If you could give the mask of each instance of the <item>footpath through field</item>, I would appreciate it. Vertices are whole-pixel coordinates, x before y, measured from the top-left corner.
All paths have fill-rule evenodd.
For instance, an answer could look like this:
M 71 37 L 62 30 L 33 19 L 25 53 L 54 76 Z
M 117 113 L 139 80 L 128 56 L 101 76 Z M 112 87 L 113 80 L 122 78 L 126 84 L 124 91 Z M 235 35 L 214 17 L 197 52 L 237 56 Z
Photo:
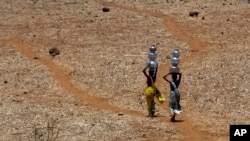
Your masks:
M 40 56 L 32 51 L 29 46 L 20 41 L 20 36 L 31 31 L 21 31 L 21 32 L 8 39 L 0 39 L 0 42 L 11 45 L 30 59 L 36 61 L 36 62 L 45 66 L 54 74 L 55 79 L 59 82 L 60 86 L 70 93 L 89 102 L 89 105 L 98 108 L 111 111 L 118 112 L 135 116 L 145 117 L 143 113 L 125 109 L 122 109 L 116 106 L 110 105 L 106 103 L 103 99 L 90 95 L 85 92 L 74 87 L 65 71 L 57 65 L 49 60 L 43 59 L 34 59 L 34 57 Z M 173 19 L 169 16 L 159 12 L 154 12 L 136 8 L 134 7 L 128 7 L 100 0 L 95 0 L 98 2 L 106 6 L 118 8 L 126 10 L 133 12 L 137 14 L 146 15 L 159 18 L 164 22 L 165 28 L 169 31 L 175 36 L 184 42 L 186 42 L 192 49 L 196 51 L 191 54 L 188 58 L 182 58 L 182 62 L 185 62 L 192 58 L 197 57 L 201 57 L 207 46 L 206 44 L 196 39 L 195 40 L 184 32 Z M 207 140 L 207 135 L 194 128 L 192 122 L 185 118 L 185 114 L 189 114 L 186 110 L 182 117 L 183 118 L 183 122 L 172 123 L 174 127 L 175 125 L 186 137 L 185 141 L 202 140 Z M 169 64 L 165 64 L 160 66 L 159 77 L 163 76 L 167 70 Z M 164 122 L 168 122 L 166 118 L 159 118 L 159 121 Z M 152 137 L 153 140 L 158 137 Z
M 205 42 L 200 41 L 199 39 L 195 39 L 184 32 L 183 31 L 180 27 L 175 21 L 172 17 L 169 16 L 160 12 L 154 12 L 134 7 L 135 6 L 131 7 L 121 5 L 114 3 L 107 2 L 103 0 L 97 0 L 97 1 L 106 6 L 111 7 L 118 8 L 130 11 L 140 15 L 148 15 L 154 17 L 160 18 L 164 23 L 165 24 L 165 28 L 172 33 L 172 35 L 184 42 L 187 43 L 192 50 L 196 51 L 192 52 L 191 56 L 182 58 L 182 62 L 186 62 L 191 59 L 193 59 L 196 57 L 200 58 L 207 48 L 208 47 Z M 193 141 L 197 140 L 208 141 L 208 138 L 206 134 L 207 133 L 203 133 L 194 127 L 191 121 L 184 117 L 186 113 L 187 115 L 188 111 L 185 111 L 185 114 L 182 115 L 183 120 L 180 120 L 183 122 L 179 122 L 173 123 L 173 126 L 177 126 L 180 131 L 186 136 L 185 141 Z M 168 72 L 169 64 L 166 64 L 159 66 L 160 68 L 158 73 L 158 77 L 162 77 L 165 73 L 166 72 Z M 168 122 L 169 118 L 164 118 L 166 119 L 162 119 L 161 118 L 162 122 Z M 152 137 L 152 140 L 156 138 L 158 137 Z M 189 29 L 185 29 L 186 32 Z M 160 87 L 159 87 L 161 89 L 165 89 Z M 166 106 L 165 103 L 164 106 Z

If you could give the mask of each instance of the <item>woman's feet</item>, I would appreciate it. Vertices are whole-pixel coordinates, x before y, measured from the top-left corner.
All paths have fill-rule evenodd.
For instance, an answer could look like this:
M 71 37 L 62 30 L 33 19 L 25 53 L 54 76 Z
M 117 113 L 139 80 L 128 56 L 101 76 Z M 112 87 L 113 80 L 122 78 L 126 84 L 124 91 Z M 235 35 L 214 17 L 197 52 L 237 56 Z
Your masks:
M 170 120 L 171 122 L 175 122 L 175 120 L 176 122 L 175 117 L 177 115 L 173 114 Z
M 154 117 L 155 115 L 155 108 L 151 108 L 147 117 Z

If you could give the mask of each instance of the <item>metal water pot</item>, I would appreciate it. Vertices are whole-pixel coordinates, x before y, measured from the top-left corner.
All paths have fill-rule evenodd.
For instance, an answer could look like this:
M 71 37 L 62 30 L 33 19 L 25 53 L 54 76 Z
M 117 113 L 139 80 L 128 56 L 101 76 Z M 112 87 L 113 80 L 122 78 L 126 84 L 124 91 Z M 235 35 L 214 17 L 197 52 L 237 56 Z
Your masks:
M 158 62 L 156 61 L 148 61 L 149 66 L 150 64 L 149 69 L 156 69 L 158 66 Z
M 178 73 L 180 70 L 178 66 L 171 66 L 170 69 L 170 73 Z
M 152 52 L 149 52 L 148 55 L 149 60 L 152 61 L 156 60 L 157 54 Z
M 178 65 L 180 61 L 180 59 L 176 57 L 172 57 L 171 60 L 171 64 L 174 65 Z
M 178 49 L 174 49 L 173 53 L 172 51 L 172 56 L 178 58 L 179 58 L 180 54 L 179 50 Z
M 151 52 L 155 52 L 157 50 L 155 45 L 151 45 L 149 48 L 150 53 Z

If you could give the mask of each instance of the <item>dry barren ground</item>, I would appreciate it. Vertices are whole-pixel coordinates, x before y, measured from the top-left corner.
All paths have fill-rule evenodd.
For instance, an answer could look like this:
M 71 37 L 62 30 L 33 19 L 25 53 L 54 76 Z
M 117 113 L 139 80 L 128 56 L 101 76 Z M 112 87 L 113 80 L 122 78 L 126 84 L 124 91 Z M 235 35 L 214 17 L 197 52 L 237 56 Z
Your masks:
M 103 0 L 1 0 L 0 5 L 0 134 L 0 141 L 27 140 L 56 140 L 60 141 L 77 140 L 142 140 L 197 141 L 227 141 L 229 137 L 229 124 L 249 124 L 250 110 L 249 82 L 250 78 L 250 4 L 243 0 Z M 146 118 L 147 114 L 144 95 L 145 81 L 142 71 L 147 61 L 148 47 L 153 44 L 157 44 L 159 71 L 156 85 L 167 98 L 169 91 L 169 86 L 163 81 L 162 76 L 168 73 L 170 52 L 177 47 L 181 52 L 181 70 L 183 78 L 180 88 L 183 109 L 184 113 L 177 117 L 180 122 L 173 123 L 169 122 L 169 114 L 167 103 L 161 105 L 157 103 L 157 113 L 155 118 Z M 54 47 L 60 49 L 60 55 L 51 58 L 48 50 Z M 189 12 L 198 12 L 198 15 L 190 16 Z M 108 12 L 103 12 L 103 8 L 109 8 Z

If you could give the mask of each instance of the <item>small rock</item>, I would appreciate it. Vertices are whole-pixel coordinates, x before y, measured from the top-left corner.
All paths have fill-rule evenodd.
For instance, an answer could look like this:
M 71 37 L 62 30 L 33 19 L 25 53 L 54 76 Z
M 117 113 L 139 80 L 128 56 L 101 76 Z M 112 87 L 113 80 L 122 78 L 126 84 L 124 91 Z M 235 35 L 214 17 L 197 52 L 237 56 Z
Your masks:
M 216 75 L 210 75 L 210 79 L 215 79 L 216 77 Z
M 105 7 L 101 9 L 103 10 L 101 11 L 105 12 L 109 12 L 111 10 L 109 8 Z
M 56 48 L 52 48 L 49 50 L 49 54 L 54 57 L 55 56 L 60 54 L 60 50 Z
M 199 14 L 199 12 L 195 11 L 193 12 L 189 12 L 189 16 L 193 17 L 197 17 Z
M 125 114 L 119 113 L 118 112 L 118 116 L 123 116 Z
M 5 79 L 4 84 L 7 84 L 9 82 L 6 80 Z

